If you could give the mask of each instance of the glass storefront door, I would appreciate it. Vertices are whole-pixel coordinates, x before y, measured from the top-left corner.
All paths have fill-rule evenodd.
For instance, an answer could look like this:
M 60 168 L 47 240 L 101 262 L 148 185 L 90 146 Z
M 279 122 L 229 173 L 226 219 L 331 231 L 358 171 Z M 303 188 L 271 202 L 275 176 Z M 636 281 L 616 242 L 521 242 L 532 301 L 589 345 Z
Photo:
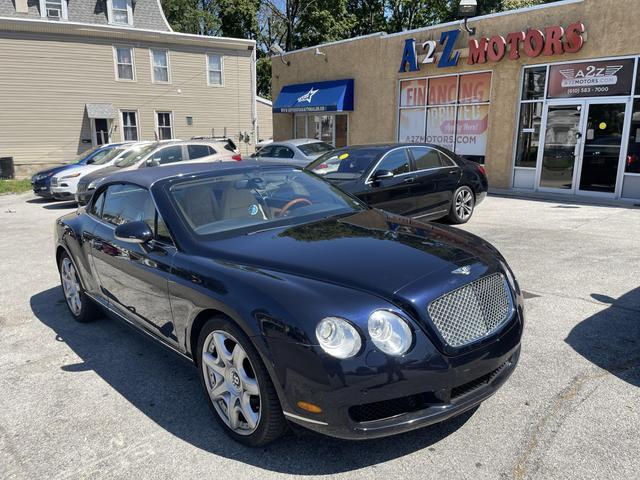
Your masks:
M 579 191 L 615 194 L 622 143 L 626 103 L 588 103 L 587 108 L 587 119 L 585 123 L 584 144 L 582 155 L 579 184 Z
M 542 159 L 539 184 L 540 188 L 574 191 L 574 174 L 579 158 L 583 106 L 583 101 L 574 103 L 552 104 L 547 105 L 546 120 L 546 131 Z
M 601 100 L 575 100 L 577 101 L 549 102 L 546 108 L 546 120 L 544 146 L 540 165 L 539 180 L 539 189 L 569 193 L 579 193 L 615 196 L 622 144 L 626 106 L 624 102 L 605 102 Z

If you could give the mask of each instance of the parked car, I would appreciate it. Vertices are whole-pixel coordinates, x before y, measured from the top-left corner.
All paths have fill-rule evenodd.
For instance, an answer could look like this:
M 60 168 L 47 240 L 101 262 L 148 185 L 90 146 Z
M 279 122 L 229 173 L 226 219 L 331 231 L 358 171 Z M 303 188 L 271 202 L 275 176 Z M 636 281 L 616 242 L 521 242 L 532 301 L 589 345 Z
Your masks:
M 76 199 L 79 205 L 85 205 L 93 193 L 97 183 L 109 175 L 118 172 L 141 168 L 160 166 L 182 161 L 199 162 L 240 161 L 242 156 L 235 152 L 228 141 L 210 141 L 205 139 L 200 141 L 196 140 L 184 141 L 178 140 L 162 141 L 147 144 L 139 148 L 126 153 L 119 158 L 110 166 L 94 171 L 80 179 L 77 190 Z
M 51 191 L 50 183 L 52 177 L 56 174 L 72 168 L 79 165 L 89 165 L 98 161 L 120 145 L 119 143 L 114 143 L 96 147 L 88 151 L 84 152 L 71 163 L 55 167 L 40 171 L 33 175 L 31 179 L 31 183 L 34 194 L 41 197 L 49 199 L 53 199 L 54 197 Z
M 149 142 L 140 142 L 136 143 L 128 142 L 118 146 L 99 159 L 88 165 L 77 165 L 72 168 L 63 171 L 56 174 L 51 177 L 50 186 L 51 193 L 56 200 L 74 200 L 76 195 L 79 182 L 84 176 L 94 171 L 102 169 L 112 164 L 129 150 L 137 146 L 151 143 Z
M 112 175 L 99 185 L 87 207 L 56 220 L 56 256 L 65 298 L 72 316 L 81 323 L 95 319 L 99 309 L 130 323 L 196 364 L 208 404 L 225 431 L 234 439 L 249 446 L 265 445 L 285 432 L 289 421 L 330 436 L 352 439 L 379 437 L 412 430 L 466 412 L 493 394 L 512 373 L 518 361 L 523 324 L 523 300 L 519 286 L 502 256 L 487 241 L 444 225 L 426 223 L 374 209 L 310 172 L 294 167 L 247 161 L 140 169 Z
M 284 163 L 304 167 L 320 156 L 331 151 L 335 148 L 327 143 L 313 139 L 296 139 L 283 142 L 273 142 L 261 148 L 255 153 L 251 155 L 251 158 L 261 161 L 266 162 Z
M 488 184 L 484 166 L 463 158 L 444 148 L 429 144 L 381 144 L 354 146 L 335 150 L 319 158 L 309 165 L 307 169 L 323 177 L 371 205 L 393 213 L 431 220 L 446 217 L 450 222 L 458 224 L 467 222 L 471 217 L 475 208 L 486 196 Z

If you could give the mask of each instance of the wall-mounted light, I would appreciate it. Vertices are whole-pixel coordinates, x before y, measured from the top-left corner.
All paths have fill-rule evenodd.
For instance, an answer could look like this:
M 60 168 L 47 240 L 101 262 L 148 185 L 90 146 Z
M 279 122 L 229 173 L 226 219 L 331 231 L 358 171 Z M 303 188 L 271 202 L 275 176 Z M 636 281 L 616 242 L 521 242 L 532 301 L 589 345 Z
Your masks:
M 459 6 L 458 13 L 459 17 L 464 19 L 464 29 L 471 35 L 475 35 L 476 29 L 467 25 L 468 18 L 475 16 L 477 11 L 477 0 L 461 0 Z
M 193 117 L 191 116 L 186 116 L 186 122 L 187 126 L 192 126 L 193 124 Z
M 284 54 L 285 52 L 280 45 L 279 45 L 275 43 L 271 45 L 270 50 L 271 51 L 273 55 L 278 55 L 283 63 L 287 66 L 289 66 L 291 62 L 284 59 Z

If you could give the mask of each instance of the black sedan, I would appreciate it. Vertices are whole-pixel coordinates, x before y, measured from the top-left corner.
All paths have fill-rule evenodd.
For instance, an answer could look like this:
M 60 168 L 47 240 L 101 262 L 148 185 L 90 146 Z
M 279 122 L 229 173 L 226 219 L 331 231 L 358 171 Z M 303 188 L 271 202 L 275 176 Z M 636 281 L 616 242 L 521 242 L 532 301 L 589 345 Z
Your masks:
M 353 146 L 333 151 L 319 158 L 305 167 L 337 185 L 342 189 L 355 195 L 368 204 L 393 213 L 429 220 L 445 217 L 450 222 L 456 224 L 466 223 L 471 217 L 475 208 L 486 196 L 488 184 L 484 166 L 463 158 L 444 148 L 429 144 L 378 144 L 372 145 Z
M 67 304 L 76 321 L 90 321 L 102 311 L 124 320 L 195 363 L 210 407 L 221 425 L 236 440 L 251 446 L 263 445 L 282 435 L 290 422 L 336 437 L 355 439 L 385 436 L 414 429 L 466 412 L 493 394 L 512 373 L 518 361 L 523 324 L 523 304 L 520 289 L 503 257 L 492 246 L 471 234 L 398 216 L 369 207 L 315 175 L 295 167 L 248 162 L 188 165 L 130 171 L 112 175 L 99 184 L 87 207 L 56 220 L 56 259 Z

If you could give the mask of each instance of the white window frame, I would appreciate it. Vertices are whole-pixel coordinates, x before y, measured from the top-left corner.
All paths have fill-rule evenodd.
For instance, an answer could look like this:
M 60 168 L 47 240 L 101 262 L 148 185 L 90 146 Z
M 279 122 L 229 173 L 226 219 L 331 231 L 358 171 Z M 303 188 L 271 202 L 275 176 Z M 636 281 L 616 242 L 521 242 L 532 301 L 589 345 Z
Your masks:
M 160 127 L 158 119 L 158 115 L 168 113 L 170 117 L 171 139 L 175 139 L 174 116 L 174 112 L 171 110 L 154 110 L 155 133 L 157 140 L 168 140 L 160 138 L 159 129 Z M 162 127 L 165 128 L 167 127 Z
M 151 75 L 152 83 L 163 84 L 171 84 L 172 82 L 170 54 L 168 49 L 149 48 L 149 53 L 150 61 Z M 154 52 L 164 52 L 166 56 L 167 64 L 167 81 L 156 80 L 154 72 L 155 65 L 154 64 Z
M 64 21 L 68 20 L 68 9 L 67 0 L 61 0 L 61 14 L 60 21 Z M 48 19 L 46 6 L 47 0 L 39 0 L 41 18 Z M 55 21 L 54 19 L 50 21 Z
M 125 130 L 124 113 L 129 113 L 133 112 L 135 114 L 136 126 L 136 130 L 137 140 L 134 141 L 140 141 L 140 120 L 139 109 L 128 109 L 120 109 L 119 112 L 121 131 L 121 141 L 124 142 L 131 140 L 126 140 L 125 135 Z
M 130 45 L 113 45 L 113 54 L 114 66 L 115 80 L 123 82 L 137 82 L 136 66 L 135 57 L 135 48 Z M 121 48 L 127 48 L 131 50 L 132 68 L 133 79 L 120 78 L 119 75 L 118 66 L 117 49 Z
M 208 52 L 205 54 L 206 66 L 206 81 L 208 86 L 213 87 L 223 87 L 225 82 L 224 79 L 224 55 L 218 52 Z M 212 84 L 210 81 L 210 74 L 209 76 L 210 70 L 209 59 L 210 55 L 215 55 L 220 57 L 220 77 L 221 79 L 219 84 Z
M 133 15 L 132 0 L 127 0 L 127 23 L 117 22 L 115 21 L 113 5 L 113 0 L 107 0 L 108 20 L 109 24 L 114 25 L 126 25 L 133 26 Z

